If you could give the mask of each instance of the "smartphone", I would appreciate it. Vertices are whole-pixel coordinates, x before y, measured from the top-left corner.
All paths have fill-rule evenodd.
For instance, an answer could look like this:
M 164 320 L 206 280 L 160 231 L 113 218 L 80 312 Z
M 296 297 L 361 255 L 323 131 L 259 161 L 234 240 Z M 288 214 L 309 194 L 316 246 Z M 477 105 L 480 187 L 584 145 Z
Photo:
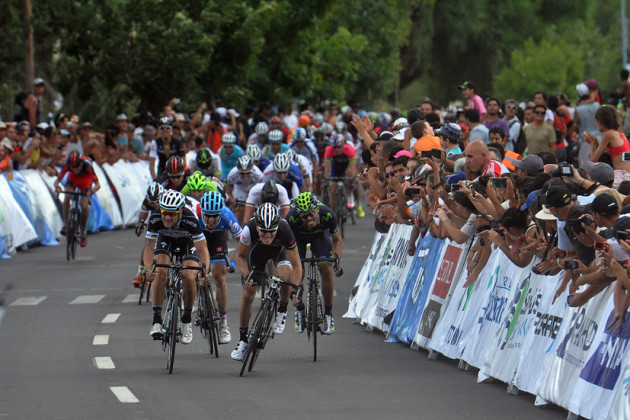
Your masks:
M 455 184 L 451 185 L 451 191 L 453 192 L 460 191 L 462 189 L 462 185 L 458 184 Z
M 505 178 L 498 177 L 496 178 L 491 178 L 491 182 L 492 186 L 496 189 L 503 188 L 504 190 L 507 186 L 507 179 Z
M 417 195 L 415 194 L 420 194 L 420 189 L 418 188 L 409 188 L 405 190 L 405 195 L 410 196 Z
M 421 151 L 420 157 L 423 158 L 430 158 L 431 156 L 431 151 Z
M 622 161 L 630 161 L 630 152 L 625 152 L 623 153 L 622 154 Z
M 615 235 L 616 239 L 619 240 L 630 240 L 630 233 L 629 233 L 625 231 L 617 231 Z
M 596 250 L 601 250 L 607 252 L 608 250 L 608 246 L 607 242 L 603 242 L 595 241 L 593 247 Z
M 570 261 L 566 261 L 564 264 L 564 269 L 567 270 L 573 270 L 578 268 L 579 266 L 577 261 L 572 260 Z
M 477 229 L 477 233 L 481 233 L 483 232 L 491 229 L 491 225 L 486 224 L 486 225 L 479 226 Z
M 440 159 L 442 154 L 442 153 L 441 149 L 431 149 L 429 152 L 430 156 Z

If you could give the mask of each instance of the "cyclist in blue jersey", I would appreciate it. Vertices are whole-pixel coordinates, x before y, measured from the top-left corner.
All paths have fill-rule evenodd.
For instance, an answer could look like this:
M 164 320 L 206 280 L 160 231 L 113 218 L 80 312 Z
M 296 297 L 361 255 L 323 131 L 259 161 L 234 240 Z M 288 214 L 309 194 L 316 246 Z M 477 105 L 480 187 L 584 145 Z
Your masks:
M 262 152 L 260 148 L 257 144 L 251 144 L 246 148 L 246 153 L 253 161 L 255 166 L 263 172 L 271 162 L 268 158 L 262 156 Z
M 279 154 L 274 158 L 274 162 L 267 167 L 263 173 L 263 182 L 271 180 L 285 187 L 291 198 L 295 198 L 300 192 L 306 191 L 304 180 L 297 166 L 291 162 L 290 157 L 286 154 Z
M 237 140 L 235 135 L 231 133 L 227 133 L 222 136 L 222 146 L 218 151 L 221 161 L 221 181 L 225 181 L 231 169 L 235 167 L 239 157 L 243 156 L 245 153 L 240 146 L 236 145 Z
M 210 258 L 212 276 L 216 285 L 216 298 L 221 318 L 219 324 L 219 343 L 224 344 L 231 342 L 231 335 L 227 322 L 227 310 L 228 288 L 226 282 L 226 264 L 228 260 L 227 230 L 236 239 L 240 238 L 242 230 L 235 216 L 226 206 L 222 195 L 214 190 L 205 194 L 201 199 L 200 206 L 202 214 L 199 218 L 206 240 Z

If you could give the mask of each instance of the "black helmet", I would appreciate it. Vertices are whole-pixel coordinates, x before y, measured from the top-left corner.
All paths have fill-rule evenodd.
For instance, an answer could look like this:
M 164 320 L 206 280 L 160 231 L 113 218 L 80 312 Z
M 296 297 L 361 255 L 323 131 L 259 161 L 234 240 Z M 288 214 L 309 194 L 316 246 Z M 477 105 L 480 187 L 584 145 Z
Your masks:
M 208 168 L 212 162 L 212 157 L 209 150 L 205 148 L 204 148 L 200 150 L 199 150 L 196 157 L 196 162 L 200 169 L 204 170 Z
M 261 203 L 267 203 L 277 204 L 279 196 L 278 190 L 276 185 L 274 181 L 270 180 L 264 184 L 261 193 Z
M 174 175 L 183 174 L 185 170 L 184 162 L 182 158 L 178 156 L 172 156 L 167 160 L 166 165 L 166 171 L 168 175 Z

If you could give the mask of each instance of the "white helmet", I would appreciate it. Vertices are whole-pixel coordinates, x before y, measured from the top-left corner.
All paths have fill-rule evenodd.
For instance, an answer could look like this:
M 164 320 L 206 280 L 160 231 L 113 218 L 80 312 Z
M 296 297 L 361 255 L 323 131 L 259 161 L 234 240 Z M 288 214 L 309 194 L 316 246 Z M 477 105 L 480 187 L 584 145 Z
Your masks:
M 292 135 L 293 139 L 293 140 L 298 141 L 306 139 L 307 133 L 305 129 L 301 127 L 299 127 L 294 130 Z
M 235 135 L 231 133 L 227 133 L 222 136 L 222 144 L 225 145 L 233 145 L 236 143 L 236 139 L 237 140 Z
M 283 133 L 279 130 L 272 130 L 268 135 L 268 140 L 271 142 L 280 142 L 282 141 L 284 137 Z
M 161 209 L 169 211 L 177 211 L 183 209 L 185 202 L 185 196 L 181 193 L 175 190 L 168 190 L 161 195 L 159 201 L 159 205 Z
M 152 182 L 149 186 L 146 193 L 146 198 L 149 202 L 153 202 L 158 201 L 160 197 L 163 193 L 164 191 L 164 187 L 160 184 L 157 182 Z
M 271 203 L 267 202 L 259 206 L 256 212 L 255 217 L 255 222 L 258 228 L 262 230 L 277 230 L 281 219 L 277 207 Z
M 269 131 L 269 127 L 267 123 L 263 121 L 258 123 L 257 123 L 255 127 L 255 131 L 259 136 L 263 136 L 267 134 Z
M 256 144 L 251 144 L 247 146 L 246 153 L 253 161 L 259 161 L 262 155 L 262 153 L 260 147 Z
M 252 159 L 246 154 L 238 158 L 236 166 L 239 173 L 247 173 L 252 172 L 252 171 L 254 164 Z
M 273 167 L 276 172 L 285 173 L 283 172 L 288 172 L 290 167 L 291 161 L 289 156 L 285 153 L 280 153 L 275 156 L 275 157 L 273 161 Z

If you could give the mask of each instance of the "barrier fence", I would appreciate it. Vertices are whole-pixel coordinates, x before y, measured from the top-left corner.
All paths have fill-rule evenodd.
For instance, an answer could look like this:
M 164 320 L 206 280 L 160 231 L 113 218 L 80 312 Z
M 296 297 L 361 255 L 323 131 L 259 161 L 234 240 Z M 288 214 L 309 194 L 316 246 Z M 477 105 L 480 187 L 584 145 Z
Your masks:
M 383 331 L 389 342 L 404 342 L 415 348 L 427 349 L 431 358 L 441 354 L 452 359 L 459 359 L 462 369 L 468 365 L 478 368 L 478 383 L 492 377 L 508 384 L 508 390 L 514 394 L 519 390 L 536 395 L 536 405 L 553 403 L 567 409 L 573 415 L 593 419 L 630 419 L 630 357 L 628 346 L 630 335 L 630 316 L 626 312 L 623 327 L 616 331 L 606 328 L 614 315 L 613 284 L 581 307 L 570 307 L 567 303 L 567 290 L 553 302 L 553 298 L 565 272 L 552 276 L 537 275 L 531 271 L 537 260 L 524 268 L 517 267 L 499 250 L 494 251 L 475 283 L 463 288 L 467 277 L 466 262 L 471 243 L 460 245 L 426 235 L 418 241 L 414 257 L 406 255 L 411 226 L 393 224 L 387 234 L 376 234 L 368 257 L 356 281 L 345 317 L 356 319 L 368 328 Z
M 37 170 L 13 171 L 13 179 L 9 180 L 6 173 L 0 176 L 0 234 L 3 238 L 0 242 L 0 258 L 7 258 L 19 248 L 24 245 L 30 246 L 35 244 L 48 245 L 57 245 L 63 223 L 62 216 L 63 195 L 56 195 L 53 186 L 55 178 Z M 92 163 L 99 180 L 101 187 L 91 198 L 90 215 L 86 229 L 92 233 L 136 224 L 144 196 L 151 179 L 148 162 L 143 161 L 132 163 L 120 160 L 113 165 L 106 164 L 102 166 Z

